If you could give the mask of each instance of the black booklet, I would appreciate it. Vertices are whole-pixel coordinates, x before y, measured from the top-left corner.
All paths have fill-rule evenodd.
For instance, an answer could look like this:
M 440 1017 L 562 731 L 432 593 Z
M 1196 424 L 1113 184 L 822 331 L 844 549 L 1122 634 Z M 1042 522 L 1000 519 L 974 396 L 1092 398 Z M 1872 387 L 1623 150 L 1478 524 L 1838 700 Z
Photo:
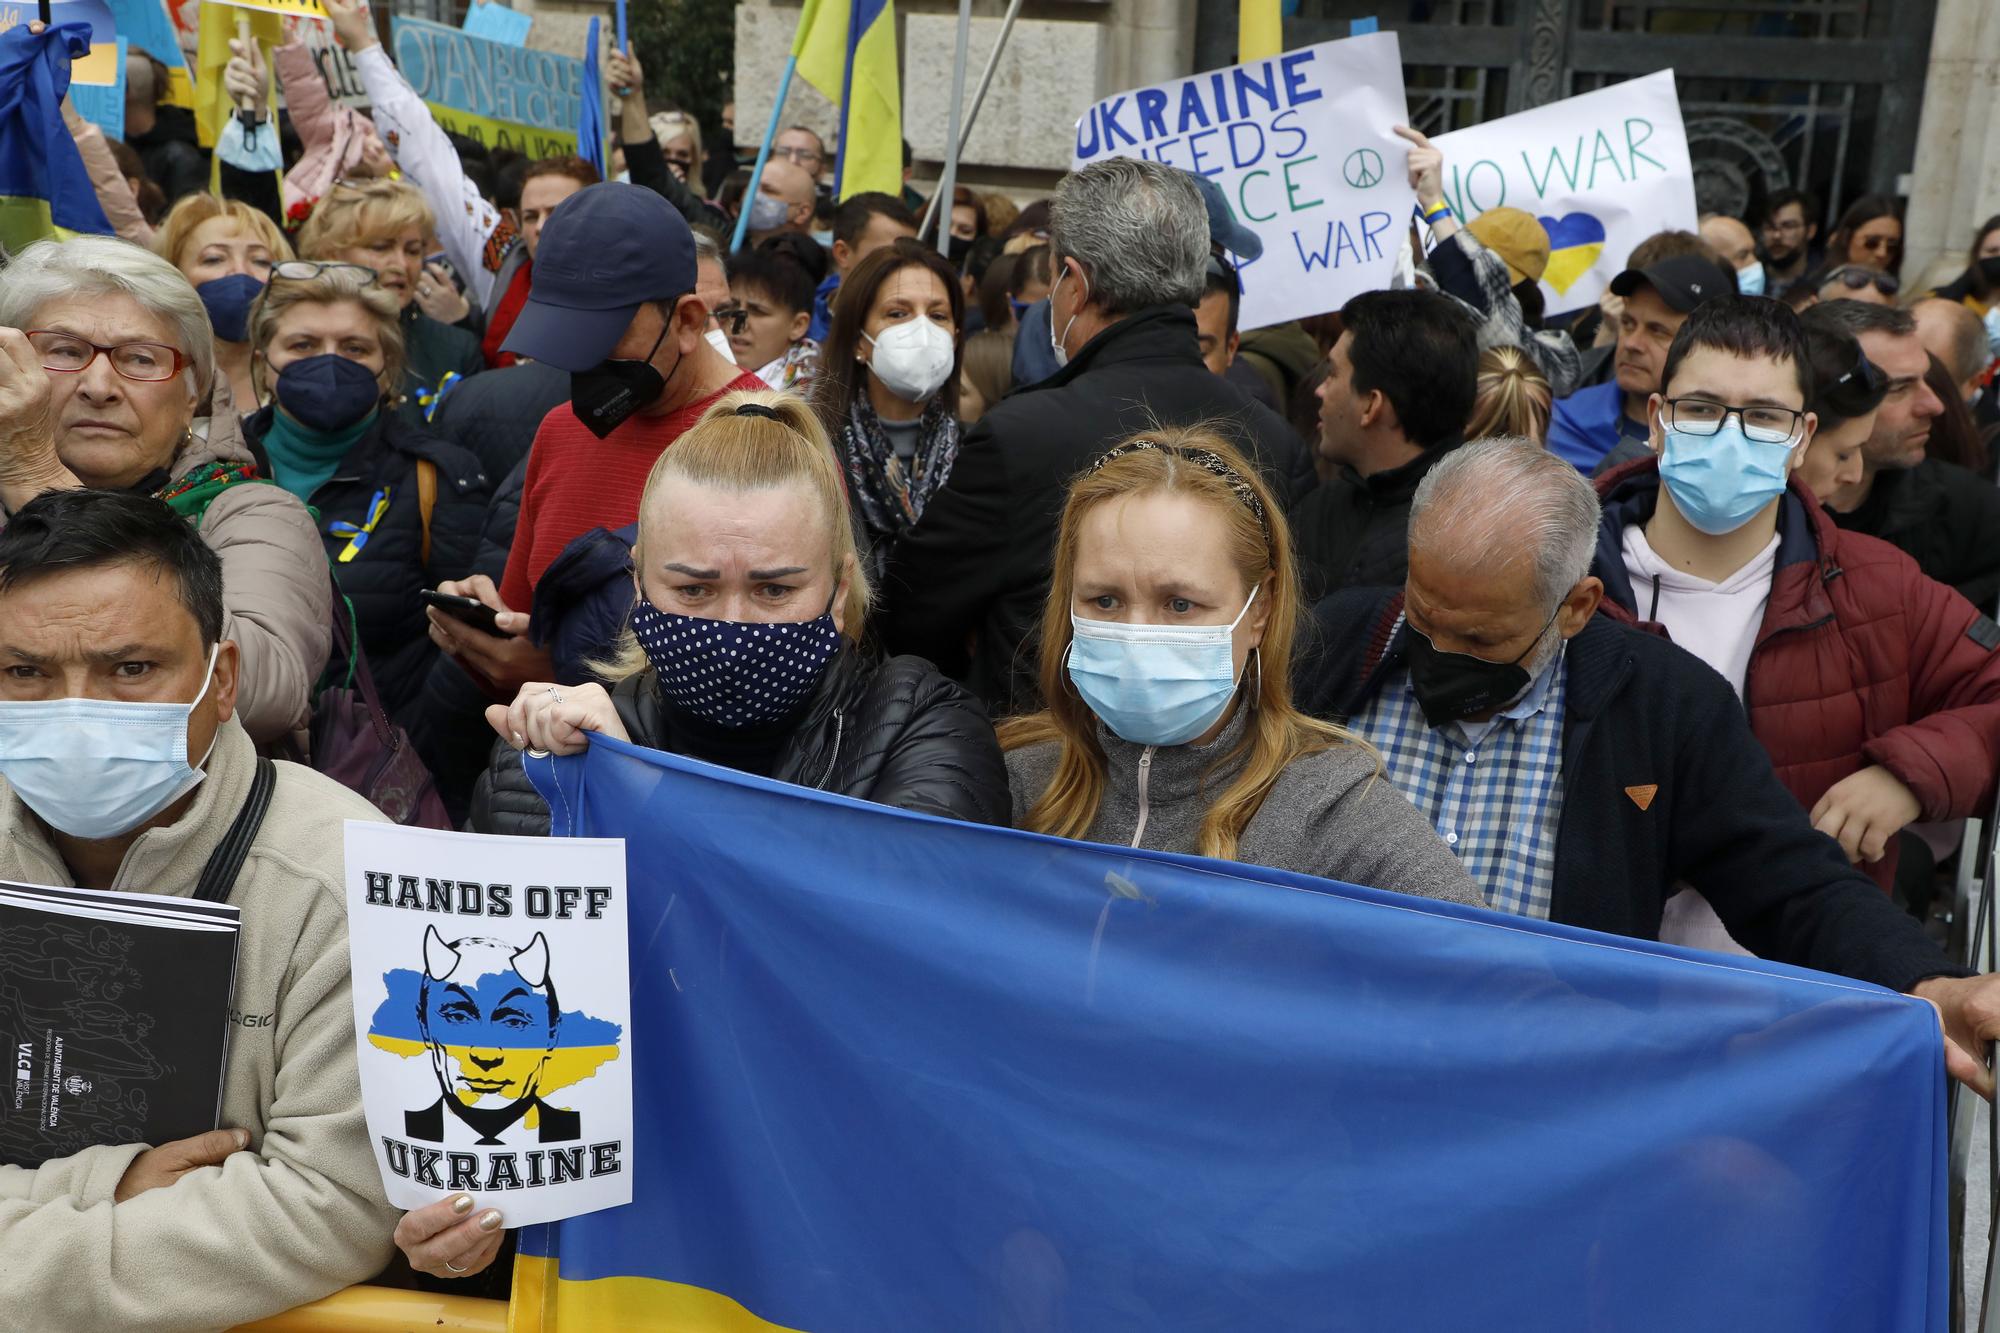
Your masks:
M 238 908 L 182 898 L 0 883 L 0 1051 L 4 1051 L 6 1082 L 0 1092 L 0 1162 L 30 1168 L 98 1144 L 141 1142 L 156 1145 L 216 1128 L 226 1060 L 239 931 Z

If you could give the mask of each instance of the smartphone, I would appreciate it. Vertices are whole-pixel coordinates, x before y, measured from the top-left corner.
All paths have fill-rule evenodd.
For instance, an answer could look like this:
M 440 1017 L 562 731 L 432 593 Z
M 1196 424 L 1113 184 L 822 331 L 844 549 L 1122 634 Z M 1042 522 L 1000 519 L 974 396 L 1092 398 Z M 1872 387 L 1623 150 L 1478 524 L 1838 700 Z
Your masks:
M 445 594 L 435 589 L 419 589 L 419 598 L 426 604 L 484 633 L 498 637 L 505 637 L 497 624 L 497 611 L 474 598 Z

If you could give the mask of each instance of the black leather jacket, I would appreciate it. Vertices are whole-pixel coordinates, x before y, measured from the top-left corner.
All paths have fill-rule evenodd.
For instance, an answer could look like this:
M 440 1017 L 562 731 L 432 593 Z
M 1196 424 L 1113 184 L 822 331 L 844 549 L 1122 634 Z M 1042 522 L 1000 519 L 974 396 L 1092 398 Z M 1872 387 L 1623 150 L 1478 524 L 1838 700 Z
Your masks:
M 993 729 L 978 701 L 919 657 L 897 657 L 877 662 L 846 646 L 834 659 L 796 726 L 779 749 L 771 774 L 774 779 L 890 806 L 972 822 L 1006 825 L 1011 815 L 1007 774 Z M 472 827 L 476 832 L 546 836 L 551 825 L 547 807 L 528 782 L 516 750 L 501 742 L 473 798 Z M 646 671 L 615 686 L 611 695 L 629 735 L 636 744 L 664 748 L 668 729 L 652 671 Z

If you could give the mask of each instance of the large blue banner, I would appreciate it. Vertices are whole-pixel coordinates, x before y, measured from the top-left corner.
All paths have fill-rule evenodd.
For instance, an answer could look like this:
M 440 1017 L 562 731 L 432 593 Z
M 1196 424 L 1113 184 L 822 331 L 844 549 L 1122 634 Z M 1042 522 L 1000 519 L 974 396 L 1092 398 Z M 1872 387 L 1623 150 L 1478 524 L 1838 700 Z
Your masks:
M 1946 1324 L 1945 1091 L 1937 1020 L 1924 1003 L 1832 976 L 1584 932 L 1245 866 L 1076 843 L 904 814 L 600 740 L 578 759 L 530 762 L 564 833 L 628 838 L 635 1112 L 633 1204 L 524 1233 L 516 1287 L 516 1329 L 1069 1330 L 1560 1330 L 1916 1333 Z

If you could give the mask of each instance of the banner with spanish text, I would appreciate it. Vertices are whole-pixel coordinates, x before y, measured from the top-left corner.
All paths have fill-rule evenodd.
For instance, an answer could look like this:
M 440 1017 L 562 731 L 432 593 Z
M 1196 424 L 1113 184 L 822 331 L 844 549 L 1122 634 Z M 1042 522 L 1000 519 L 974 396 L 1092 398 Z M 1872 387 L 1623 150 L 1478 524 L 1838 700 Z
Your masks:
M 531 159 L 576 154 L 584 71 L 582 59 L 485 39 L 446 25 L 398 16 L 392 20 L 392 53 L 398 68 L 443 128 L 494 148 L 510 148 Z
M 526 760 L 562 834 L 627 839 L 634 1125 L 631 1204 L 522 1232 L 510 1318 L 513 1333 L 1011 1330 L 1531 1330 L 1535 1332 L 1937 1333 L 1947 1318 L 1945 1082 L 1937 1014 L 1924 1002 L 1825 974 L 1604 935 L 1233 863 L 1081 843 L 895 811 L 594 737 L 584 756 Z

